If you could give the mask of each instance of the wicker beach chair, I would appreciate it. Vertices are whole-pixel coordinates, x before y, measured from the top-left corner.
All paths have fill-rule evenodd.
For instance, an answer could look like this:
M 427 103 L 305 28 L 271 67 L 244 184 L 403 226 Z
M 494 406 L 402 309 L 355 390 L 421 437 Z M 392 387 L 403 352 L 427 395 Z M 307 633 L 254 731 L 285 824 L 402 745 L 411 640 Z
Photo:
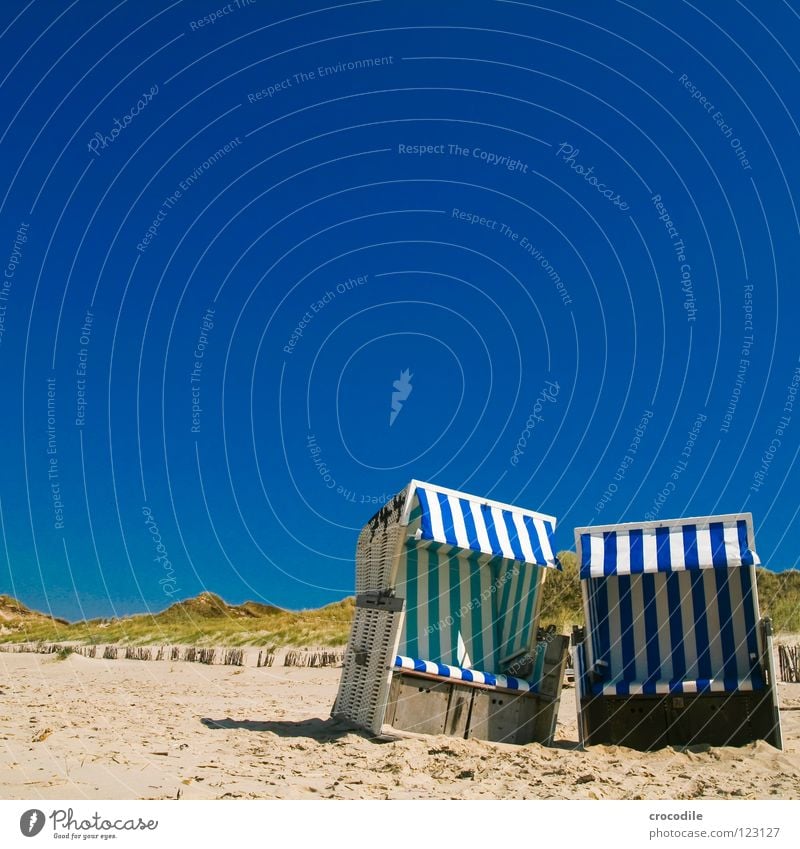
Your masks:
M 760 619 L 754 566 L 759 563 L 754 546 L 752 518 L 750 513 L 576 529 L 575 534 L 580 570 L 586 627 L 575 631 L 574 644 L 579 730 L 583 744 L 619 744 L 642 750 L 691 744 L 740 745 L 760 738 L 781 749 L 782 744 L 773 661 L 770 619 Z
M 366 524 L 359 537 L 356 556 L 356 609 L 333 715 L 378 735 L 391 736 L 402 732 L 444 734 L 517 743 L 552 742 L 569 639 L 537 627 L 542 585 L 548 570 L 558 566 L 551 544 L 555 518 L 420 482 L 413 481 Z

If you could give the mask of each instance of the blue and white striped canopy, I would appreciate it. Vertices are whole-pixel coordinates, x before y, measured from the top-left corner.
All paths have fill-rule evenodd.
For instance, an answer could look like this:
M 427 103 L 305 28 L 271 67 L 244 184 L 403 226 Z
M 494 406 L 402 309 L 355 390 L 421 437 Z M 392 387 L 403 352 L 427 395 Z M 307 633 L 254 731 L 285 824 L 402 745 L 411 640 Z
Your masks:
M 627 525 L 579 528 L 575 531 L 580 557 L 580 575 L 582 579 L 597 578 L 608 576 L 748 566 L 761 564 L 752 544 L 752 519 L 749 513 L 738 515 L 644 523 L 640 525 Z
M 417 538 L 461 549 L 545 567 L 561 568 L 552 547 L 555 522 L 553 517 L 423 483 L 413 481 L 410 488 L 405 518 L 408 522 L 415 500 L 421 509 Z

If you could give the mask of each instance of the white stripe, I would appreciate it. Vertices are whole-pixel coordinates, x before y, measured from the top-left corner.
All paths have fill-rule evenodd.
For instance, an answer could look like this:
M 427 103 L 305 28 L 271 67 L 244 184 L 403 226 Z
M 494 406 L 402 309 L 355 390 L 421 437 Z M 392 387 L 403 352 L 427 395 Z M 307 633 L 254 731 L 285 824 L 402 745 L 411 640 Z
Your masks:
M 454 626 L 449 623 L 448 617 L 453 616 L 454 621 L 456 611 L 451 610 L 450 589 L 450 564 L 449 559 L 446 555 L 437 553 L 438 565 L 438 595 L 440 628 L 439 632 L 440 642 L 440 656 L 436 659 L 441 662 L 455 662 L 457 647 L 453 645 L 452 632 Z
M 644 570 L 647 572 L 657 572 L 657 543 L 654 529 L 645 529 L 642 534 L 643 540 L 643 550 Z
M 512 518 L 518 535 L 520 546 L 524 556 L 525 560 L 535 564 L 536 560 L 531 543 L 528 530 L 521 515 L 516 513 L 512 513 Z
M 631 569 L 630 558 L 630 535 L 626 532 L 617 532 L 616 537 L 617 561 L 619 573 L 629 574 Z
M 709 639 L 709 658 L 712 675 L 717 671 L 724 670 L 719 611 L 717 600 L 716 575 L 714 570 L 704 570 L 703 577 L 703 583 L 706 608 L 706 616 Z
M 741 552 L 738 537 L 738 529 L 735 522 L 733 523 L 725 523 L 723 526 L 723 534 L 725 551 L 728 567 L 741 566 Z
M 616 679 L 622 675 L 623 669 L 621 638 L 621 612 L 619 604 L 619 580 L 609 580 L 606 585 L 607 590 L 608 610 L 609 652 L 608 656 L 609 668 L 608 672 L 611 677 Z
M 669 694 L 669 680 L 661 680 L 656 682 L 655 683 L 655 690 L 656 694 Z
M 683 530 L 681 526 L 676 528 L 671 528 L 669 532 L 670 557 L 671 569 L 674 571 L 683 571 L 686 569 L 683 536 Z
M 655 592 L 655 604 L 658 633 L 658 641 L 660 660 L 660 678 L 667 680 L 673 678 L 672 653 L 669 624 L 669 608 L 666 581 L 667 573 L 659 573 L 654 576 Z
M 590 538 L 591 556 L 590 554 L 591 573 L 592 577 L 604 577 L 604 541 L 602 535 L 591 534 Z
M 644 618 L 644 597 L 642 576 L 637 574 L 631 576 L 631 599 L 634 622 L 633 632 L 635 647 L 635 667 L 634 676 L 636 680 L 643 680 L 648 677 L 647 664 L 647 637 Z
M 703 528 L 697 527 L 697 546 L 698 562 L 701 564 L 712 564 L 712 548 L 710 531 L 708 527 Z
M 696 627 L 697 623 L 694 614 L 692 591 L 692 582 L 693 574 L 686 569 L 679 574 L 679 585 L 681 597 L 683 630 L 684 637 L 683 643 L 686 668 L 685 679 L 693 679 L 699 677 Z
M 533 519 L 533 523 L 538 537 L 540 546 L 545 559 L 549 563 L 553 563 L 555 559 L 555 554 L 554 554 L 548 533 L 547 524 L 545 520 L 537 519 Z
M 429 512 L 431 523 L 433 540 L 443 543 L 447 542 L 444 533 L 443 521 L 441 511 L 441 507 L 438 500 L 438 494 L 425 490 L 427 496 L 429 508 Z
M 447 496 L 447 498 L 453 518 L 453 525 L 458 546 L 466 549 L 470 548 L 468 537 L 463 517 L 462 508 L 464 501 L 453 496 Z
M 469 504 L 475 526 L 480 549 L 483 553 L 493 554 L 481 509 L 478 503 L 470 501 Z
M 686 694 L 694 693 L 698 692 L 697 681 L 695 680 L 688 680 L 683 682 L 682 689 L 683 693 L 688 693 Z
M 490 510 L 494 523 L 495 531 L 504 557 L 515 560 L 516 556 L 513 551 L 505 524 L 503 511 L 496 507 L 491 507 Z
M 750 668 L 749 661 L 749 654 L 747 646 L 747 627 L 741 583 L 741 573 L 739 569 L 728 573 L 728 580 L 732 625 L 735 650 L 737 676 L 747 675 Z M 759 621 L 754 611 L 754 622 Z

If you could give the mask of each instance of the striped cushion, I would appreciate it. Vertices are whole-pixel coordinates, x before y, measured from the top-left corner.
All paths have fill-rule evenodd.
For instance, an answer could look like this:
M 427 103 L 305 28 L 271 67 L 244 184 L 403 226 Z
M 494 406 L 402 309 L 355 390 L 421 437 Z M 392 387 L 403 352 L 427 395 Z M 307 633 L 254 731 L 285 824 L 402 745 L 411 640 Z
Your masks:
M 689 694 L 698 693 L 721 692 L 731 693 L 738 692 L 748 692 L 763 689 L 765 685 L 761 676 L 755 674 L 742 679 L 731 679 L 723 678 L 709 679 L 631 682 L 620 681 L 608 683 L 596 682 L 592 684 L 592 693 L 614 696 L 641 695 Z
M 437 663 L 430 661 L 402 656 L 396 656 L 395 661 L 395 666 L 407 670 L 426 673 L 495 687 L 524 692 L 536 692 L 535 685 L 522 679 L 504 675 L 496 675 L 486 672 Z

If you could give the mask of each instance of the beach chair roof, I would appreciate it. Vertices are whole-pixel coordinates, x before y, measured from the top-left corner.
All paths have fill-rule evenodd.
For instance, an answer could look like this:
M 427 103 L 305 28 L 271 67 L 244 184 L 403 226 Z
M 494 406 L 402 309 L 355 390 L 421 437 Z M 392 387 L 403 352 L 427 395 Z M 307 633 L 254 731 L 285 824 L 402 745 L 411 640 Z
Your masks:
M 575 533 L 579 551 L 581 579 L 647 573 L 664 573 L 703 569 L 733 568 L 761 564 L 753 544 L 752 517 L 750 513 L 725 515 L 617 525 L 576 528 Z
M 414 480 L 409 485 L 401 523 L 416 528 L 415 538 L 466 552 L 473 552 L 490 557 L 500 557 L 543 567 L 561 568 L 552 546 L 556 520 L 551 516 Z

